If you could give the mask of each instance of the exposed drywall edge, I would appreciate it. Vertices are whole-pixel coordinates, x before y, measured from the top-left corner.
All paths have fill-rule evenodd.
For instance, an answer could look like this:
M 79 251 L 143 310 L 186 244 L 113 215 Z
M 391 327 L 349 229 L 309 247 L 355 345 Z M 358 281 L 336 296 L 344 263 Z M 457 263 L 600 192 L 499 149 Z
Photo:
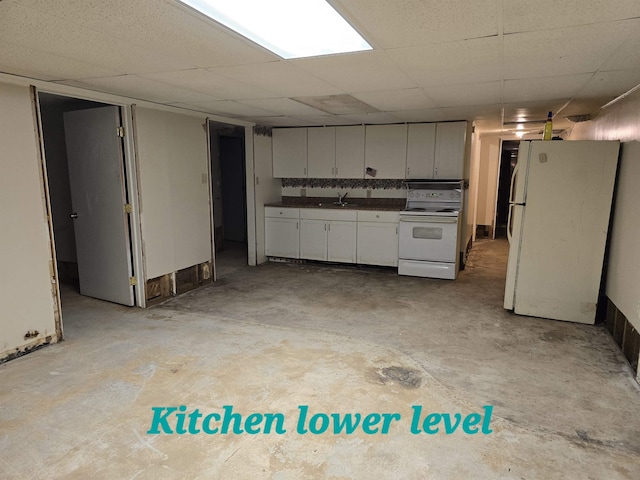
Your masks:
M 51 280 L 51 292 L 53 300 L 53 308 L 56 336 L 56 341 L 61 341 L 63 338 L 63 331 L 61 301 L 59 283 L 59 276 L 57 266 L 57 257 L 55 245 L 51 204 L 44 146 L 44 138 L 41 113 L 37 89 L 31 85 L 30 93 L 34 123 L 35 140 L 38 146 L 38 168 L 41 180 L 40 185 L 46 223 L 48 228 L 50 257 L 49 262 L 49 269 Z

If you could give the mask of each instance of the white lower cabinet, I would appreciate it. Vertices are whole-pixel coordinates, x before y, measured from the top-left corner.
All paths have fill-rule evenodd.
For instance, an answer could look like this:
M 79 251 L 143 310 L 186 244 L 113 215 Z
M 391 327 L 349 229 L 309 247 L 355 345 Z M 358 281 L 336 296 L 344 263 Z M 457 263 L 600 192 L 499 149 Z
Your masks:
M 265 207 L 265 252 L 267 256 L 347 263 L 396 267 L 398 263 L 398 226 L 399 216 L 398 212 L 363 210 L 337 210 L 314 208 L 287 208 Z
M 299 209 L 291 208 L 287 208 L 265 207 L 265 254 L 268 256 L 290 258 L 300 258 L 300 250 Z
M 300 215 L 300 258 L 306 259 L 347 263 L 356 263 L 356 228 L 357 212 L 353 210 L 339 211 L 316 209 L 302 209 Z
M 397 212 L 374 211 L 358 211 L 358 218 L 357 241 L 357 264 L 363 264 L 385 266 L 390 266 L 394 267 L 398 265 L 398 226 L 399 216 Z

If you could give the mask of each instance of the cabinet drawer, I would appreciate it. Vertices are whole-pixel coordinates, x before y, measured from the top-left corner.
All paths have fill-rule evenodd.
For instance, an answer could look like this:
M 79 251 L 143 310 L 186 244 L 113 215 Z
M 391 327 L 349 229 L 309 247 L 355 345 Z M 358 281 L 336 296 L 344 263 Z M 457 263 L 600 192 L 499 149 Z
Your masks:
M 363 222 L 370 222 L 393 223 L 398 223 L 399 219 L 399 213 L 394 211 L 371 211 L 360 210 L 358 213 L 358 221 Z
M 292 208 L 270 207 L 265 207 L 265 217 L 276 218 L 285 218 L 298 219 L 300 214 L 298 208 Z
M 316 208 L 305 208 L 300 210 L 300 219 L 320 220 L 333 221 L 333 220 L 352 221 L 356 221 L 357 217 L 357 210 L 340 210 Z

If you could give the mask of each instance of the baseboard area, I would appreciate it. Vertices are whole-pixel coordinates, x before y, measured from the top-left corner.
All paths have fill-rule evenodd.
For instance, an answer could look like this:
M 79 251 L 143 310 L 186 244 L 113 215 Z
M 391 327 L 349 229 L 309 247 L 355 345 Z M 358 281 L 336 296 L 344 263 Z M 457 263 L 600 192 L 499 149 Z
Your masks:
M 211 262 L 205 262 L 154 278 L 146 281 L 146 298 L 147 306 L 152 306 L 174 296 L 182 294 L 199 287 L 212 282 L 212 266 Z
M 640 334 L 636 328 L 632 325 L 621 311 L 616 306 L 611 300 L 607 298 L 607 307 L 605 323 L 606 327 L 613 337 L 615 341 L 621 349 L 636 375 L 636 379 L 640 379 L 639 365 L 640 349 Z

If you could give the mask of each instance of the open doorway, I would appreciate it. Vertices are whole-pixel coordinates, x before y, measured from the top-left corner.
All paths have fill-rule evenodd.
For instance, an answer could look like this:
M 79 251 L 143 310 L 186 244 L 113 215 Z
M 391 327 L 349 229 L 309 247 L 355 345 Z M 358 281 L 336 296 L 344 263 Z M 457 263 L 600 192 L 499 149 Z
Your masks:
M 247 220 L 247 202 L 245 151 L 245 132 L 243 127 L 209 121 L 209 127 L 213 213 L 216 277 L 218 278 L 248 265 Z
M 136 305 L 135 297 L 130 216 L 131 211 L 125 166 L 121 108 L 113 105 L 39 92 L 38 98 L 53 228 L 58 276 L 63 304 L 65 294 L 79 294 L 128 306 Z
M 507 226 L 509 210 L 510 185 L 513 171 L 517 163 L 518 150 L 520 142 L 512 140 L 502 141 L 500 160 L 498 186 L 495 221 L 495 238 L 507 238 Z

